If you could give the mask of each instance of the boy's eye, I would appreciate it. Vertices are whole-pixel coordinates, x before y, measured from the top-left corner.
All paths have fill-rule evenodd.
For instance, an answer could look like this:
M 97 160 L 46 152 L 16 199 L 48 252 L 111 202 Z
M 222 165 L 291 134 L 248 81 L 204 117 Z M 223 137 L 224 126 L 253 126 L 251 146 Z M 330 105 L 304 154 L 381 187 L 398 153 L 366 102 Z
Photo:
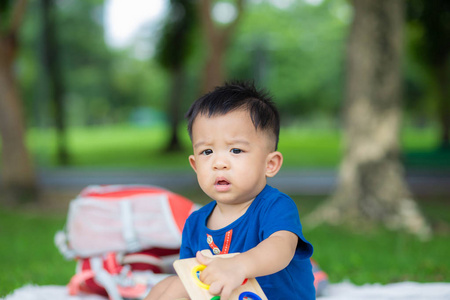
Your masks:
M 242 150 L 237 148 L 233 148 L 232 150 L 231 148 L 231 152 L 234 154 L 238 154 L 242 153 Z
M 209 155 L 213 153 L 214 152 L 210 149 L 209 149 L 202 151 L 201 154 L 204 155 Z

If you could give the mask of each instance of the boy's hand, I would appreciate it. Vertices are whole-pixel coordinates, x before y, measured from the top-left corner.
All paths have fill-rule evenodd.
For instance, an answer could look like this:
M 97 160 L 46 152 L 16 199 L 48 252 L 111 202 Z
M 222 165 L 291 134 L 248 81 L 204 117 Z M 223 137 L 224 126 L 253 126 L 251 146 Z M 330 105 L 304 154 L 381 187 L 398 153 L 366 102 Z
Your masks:
M 207 266 L 200 274 L 200 280 L 206 284 L 210 285 L 209 292 L 214 295 L 221 295 L 221 299 L 226 300 L 229 298 L 234 289 L 240 286 L 246 278 L 245 272 L 242 265 L 238 263 L 238 255 L 230 258 L 223 258 L 219 257 L 211 258 L 204 256 L 200 251 L 195 255 L 200 264 Z
M 233 290 L 240 286 L 246 278 L 254 278 L 267 275 L 272 274 L 281 270 L 287 266 L 293 258 L 298 244 L 298 236 L 290 231 L 281 230 L 274 233 L 264 240 L 255 247 L 247 251 L 231 257 L 224 258 L 219 256 L 214 258 L 210 258 L 203 255 L 198 251 L 196 255 L 197 260 L 207 267 L 200 273 L 200 280 L 206 284 L 210 284 L 210 294 L 220 294 L 223 300 L 228 300 Z

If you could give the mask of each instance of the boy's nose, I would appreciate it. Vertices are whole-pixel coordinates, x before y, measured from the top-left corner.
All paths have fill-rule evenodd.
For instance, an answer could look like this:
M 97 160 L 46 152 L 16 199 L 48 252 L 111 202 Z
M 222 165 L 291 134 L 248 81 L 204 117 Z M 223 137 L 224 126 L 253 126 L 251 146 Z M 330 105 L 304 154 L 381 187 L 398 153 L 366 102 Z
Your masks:
M 219 157 L 217 157 L 214 162 L 213 167 L 213 168 L 218 170 L 227 169 L 229 166 L 228 162 L 223 158 Z

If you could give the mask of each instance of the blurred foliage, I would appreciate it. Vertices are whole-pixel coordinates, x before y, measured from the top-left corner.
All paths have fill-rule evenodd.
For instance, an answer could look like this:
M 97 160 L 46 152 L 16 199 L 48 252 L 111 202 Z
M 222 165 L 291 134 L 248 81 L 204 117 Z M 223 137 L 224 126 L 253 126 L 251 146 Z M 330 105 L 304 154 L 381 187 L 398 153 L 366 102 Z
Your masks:
M 319 5 L 311 5 L 301 1 L 294 1 L 286 7 L 278 7 L 267 1 L 247 1 L 244 15 L 227 56 L 228 78 L 254 78 L 259 84 L 268 88 L 274 94 L 282 113 L 291 119 L 318 113 L 336 115 L 342 97 L 343 63 L 346 29 L 350 19 L 351 10 L 346 0 L 326 1 Z M 164 27 L 160 24 L 147 28 L 164 39 L 158 44 L 157 55 L 143 59 L 134 56 L 131 48 L 119 50 L 110 47 L 104 42 L 103 15 L 103 0 L 76 1 L 64 0 L 58 2 L 58 36 L 67 92 L 66 101 L 68 124 L 80 126 L 126 122 L 133 111 L 142 107 L 152 107 L 157 110 L 164 110 L 169 88 L 168 76 L 162 67 L 183 58 L 173 54 L 167 41 L 172 37 L 166 35 L 171 26 L 194 26 L 192 23 L 175 22 L 179 15 L 167 15 L 168 21 Z M 42 87 L 43 78 L 40 64 L 41 22 L 39 14 L 33 14 L 34 10 L 39 9 L 39 2 L 33 1 L 29 6 L 22 37 L 22 52 L 20 64 L 22 88 L 27 107 L 29 126 L 51 126 L 47 93 Z M 195 30 L 184 45 L 186 54 L 190 53 L 187 64 L 188 72 L 187 96 L 192 99 L 198 96 L 199 73 L 203 64 L 204 54 L 201 32 Z M 186 1 L 185 9 L 192 9 L 192 2 Z M 183 109 L 188 108 L 189 100 Z
M 76 126 L 84 126 L 127 122 L 130 115 L 133 111 L 140 107 L 152 106 L 156 109 L 162 109 L 166 93 L 167 81 L 164 73 L 154 60 L 144 62 L 130 55 L 131 50 L 121 50 L 111 48 L 105 43 L 103 23 L 103 0 L 73 1 L 65 0 L 57 2 L 58 16 L 58 39 L 67 93 L 65 98 L 66 104 L 66 116 L 69 125 Z M 48 92 L 42 89 L 42 82 L 47 80 L 41 76 L 42 70 L 40 63 L 41 28 L 39 14 L 32 13 L 40 6 L 39 2 L 34 1 L 30 3 L 22 37 L 22 54 L 20 62 L 23 95 L 27 106 L 27 118 L 30 126 L 36 126 L 47 127 L 52 125 L 49 110 L 49 101 L 46 97 Z
M 248 8 L 239 30 L 236 35 L 235 42 L 229 54 L 230 75 L 234 78 L 255 78 L 275 95 L 281 112 L 285 117 L 296 118 L 319 113 L 327 114 L 332 118 L 336 116 L 342 99 L 343 75 L 343 64 L 345 45 L 345 38 L 351 15 L 351 9 L 346 1 L 324 1 L 321 5 L 313 6 L 300 1 L 294 1 L 288 8 L 278 8 L 266 2 Z
M 61 0 L 56 2 L 58 14 L 58 39 L 64 79 L 66 86 L 66 120 L 69 127 L 134 123 L 139 115 L 139 124 L 154 125 L 164 121 L 171 87 L 169 74 L 164 67 L 185 59 L 186 75 L 186 85 L 180 110 L 186 111 L 191 102 L 198 96 L 205 52 L 202 34 L 192 21 L 175 22 L 180 16 L 169 14 L 160 23 L 151 23 L 140 30 L 147 32 L 149 55 L 136 55 L 135 44 L 125 48 L 115 48 L 107 44 L 104 37 L 104 0 Z M 282 115 L 283 125 L 302 125 L 316 119 L 329 119 L 328 126 L 338 128 L 345 75 L 344 57 L 347 32 L 352 16 L 352 8 L 347 0 L 292 1 L 246 0 L 243 17 L 233 37 L 226 59 L 227 79 L 254 79 L 259 86 L 266 87 L 273 94 Z M 23 99 L 26 105 L 26 118 L 29 127 L 46 128 L 55 126 L 51 116 L 51 104 L 42 65 L 42 34 L 41 15 L 33 12 L 40 9 L 40 1 L 30 1 L 21 36 L 21 53 L 17 66 Z M 426 127 L 436 121 L 433 78 L 428 74 L 424 62 L 423 51 L 418 51 L 418 41 L 424 40 L 424 30 L 417 18 L 409 18 L 407 29 L 407 48 L 404 67 L 406 92 L 406 121 L 415 126 Z M 192 26 L 193 30 L 186 37 L 183 51 L 170 51 L 169 37 L 165 34 L 171 26 Z M 189 10 L 193 9 L 191 0 L 182 1 Z M 176 61 L 173 53 L 183 53 L 187 56 L 177 56 Z
M 155 59 L 164 67 L 168 69 L 176 68 L 182 65 L 191 53 L 193 49 L 192 45 L 194 41 L 193 37 L 194 33 L 199 33 L 194 31 L 197 21 L 195 1 L 191 0 L 170 0 L 171 10 L 169 15 L 166 19 L 162 32 L 161 37 L 157 45 Z
M 443 66 L 450 75 L 450 2 L 445 0 L 428 1 L 426 0 L 411 0 L 407 2 L 407 16 L 406 39 L 407 43 L 405 79 L 406 85 L 406 107 L 409 112 L 413 112 L 416 116 L 419 124 L 426 118 L 430 118 L 438 109 L 436 100 L 439 87 L 438 78 L 436 78 L 436 68 Z

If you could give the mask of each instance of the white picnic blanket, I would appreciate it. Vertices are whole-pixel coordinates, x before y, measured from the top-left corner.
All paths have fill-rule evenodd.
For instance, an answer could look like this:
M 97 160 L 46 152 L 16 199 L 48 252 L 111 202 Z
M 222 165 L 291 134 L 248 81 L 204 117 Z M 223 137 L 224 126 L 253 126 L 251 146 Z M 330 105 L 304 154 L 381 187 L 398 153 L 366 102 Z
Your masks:
M 384 285 L 378 284 L 367 284 L 360 286 L 355 285 L 349 282 L 341 282 L 343 283 L 331 284 L 328 286 L 327 295 L 317 298 L 321 300 L 450 300 L 450 282 L 430 283 L 404 282 Z M 102 297 L 93 295 L 86 295 L 72 296 L 68 295 L 66 287 L 50 285 L 46 286 L 38 286 L 30 284 L 16 290 L 11 294 L 2 300 L 106 300 Z
M 349 282 L 342 282 L 344 283 L 333 284 L 329 285 L 327 295 L 317 299 L 324 300 L 405 300 L 450 300 L 450 282 L 445 283 L 426 283 L 408 282 L 394 283 L 385 285 L 377 284 L 367 284 L 360 286 L 355 285 Z

